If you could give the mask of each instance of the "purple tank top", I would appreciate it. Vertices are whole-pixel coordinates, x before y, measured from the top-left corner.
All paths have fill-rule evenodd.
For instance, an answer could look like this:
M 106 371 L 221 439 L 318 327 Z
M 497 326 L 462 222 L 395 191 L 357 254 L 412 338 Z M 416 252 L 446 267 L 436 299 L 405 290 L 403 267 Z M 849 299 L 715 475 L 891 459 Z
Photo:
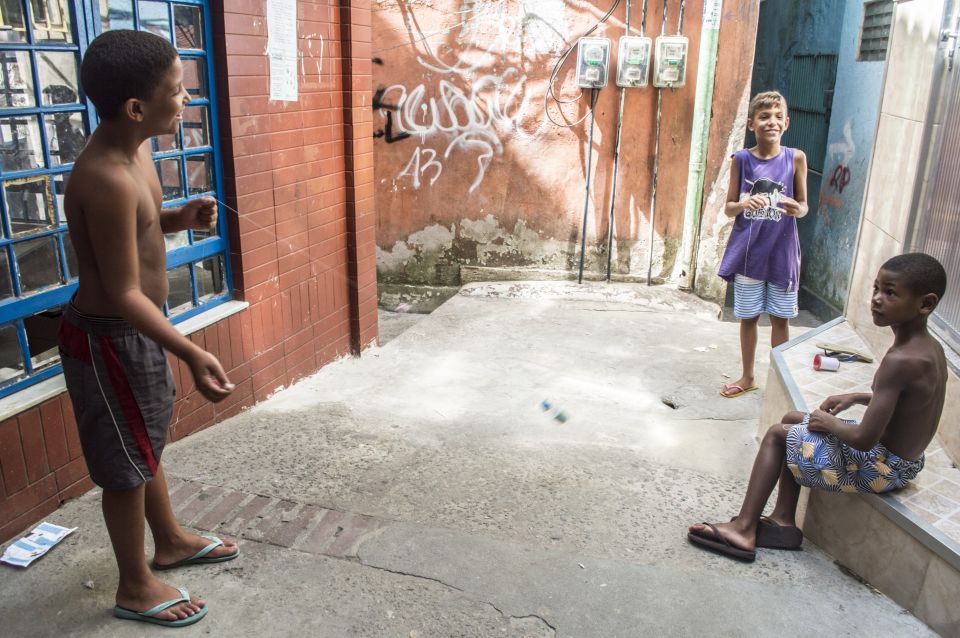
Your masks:
M 755 194 L 765 195 L 771 204 L 757 211 L 746 211 L 737 216 L 717 275 L 732 282 L 737 274 L 768 282 L 792 292 L 799 288 L 800 250 L 796 218 L 783 214 L 779 209 L 780 197 L 794 197 L 794 149 L 782 146 L 780 155 L 765 160 L 759 159 L 746 149 L 736 152 L 733 157 L 739 174 L 741 200 Z

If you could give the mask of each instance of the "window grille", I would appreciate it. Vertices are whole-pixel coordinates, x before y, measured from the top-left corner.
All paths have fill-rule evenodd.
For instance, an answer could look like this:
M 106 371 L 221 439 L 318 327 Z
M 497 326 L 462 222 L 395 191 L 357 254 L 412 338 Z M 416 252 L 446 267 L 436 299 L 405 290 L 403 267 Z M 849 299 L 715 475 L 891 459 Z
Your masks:
M 864 9 L 858 60 L 863 61 L 880 61 L 885 60 L 891 31 L 894 8 L 894 0 L 875 0 L 864 3 Z
M 175 44 L 184 64 L 184 83 L 192 98 L 176 134 L 154 138 L 152 151 L 162 186 L 164 206 L 178 206 L 193 198 L 222 192 L 209 17 L 209 0 L 0 0 L 0 223 L 0 398 L 60 372 L 56 337 L 61 311 L 76 289 L 77 266 L 64 215 L 63 199 L 72 166 L 97 120 L 96 111 L 80 90 L 79 62 L 87 44 L 103 30 L 140 28 L 161 35 Z M 166 236 L 170 296 L 164 310 L 175 323 L 230 299 L 231 279 L 223 213 L 217 227 L 209 232 L 186 231 Z

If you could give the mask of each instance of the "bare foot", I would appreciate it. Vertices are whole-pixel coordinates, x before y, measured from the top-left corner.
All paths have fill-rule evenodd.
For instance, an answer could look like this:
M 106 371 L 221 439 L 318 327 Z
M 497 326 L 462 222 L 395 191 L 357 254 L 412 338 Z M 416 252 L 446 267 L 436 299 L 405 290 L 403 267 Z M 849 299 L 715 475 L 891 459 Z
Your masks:
M 167 544 L 156 546 L 153 561 L 156 566 L 172 565 L 182 560 L 189 558 L 213 542 L 209 538 L 184 532 L 181 537 Z M 223 557 L 237 553 L 238 547 L 235 542 L 221 538 L 223 545 L 215 548 L 205 556 L 209 558 Z
M 764 518 L 773 522 L 781 527 L 796 527 L 796 522 L 794 517 L 784 515 L 780 515 L 775 512 L 770 515 Z
M 733 521 L 729 523 L 718 523 L 714 525 L 721 537 L 735 547 L 742 550 L 751 551 L 755 550 L 756 544 L 756 535 L 754 529 L 753 533 L 741 531 Z M 708 538 L 715 538 L 716 536 L 710 526 L 703 524 L 696 524 L 689 526 L 688 531 L 696 535 Z
M 163 603 L 180 597 L 179 590 L 152 577 L 148 581 L 135 587 L 119 588 L 116 595 L 116 604 L 125 609 L 141 613 Z M 188 618 L 199 612 L 206 604 L 204 600 L 192 595 L 189 602 L 180 603 L 154 615 L 152 617 L 163 620 L 175 620 Z

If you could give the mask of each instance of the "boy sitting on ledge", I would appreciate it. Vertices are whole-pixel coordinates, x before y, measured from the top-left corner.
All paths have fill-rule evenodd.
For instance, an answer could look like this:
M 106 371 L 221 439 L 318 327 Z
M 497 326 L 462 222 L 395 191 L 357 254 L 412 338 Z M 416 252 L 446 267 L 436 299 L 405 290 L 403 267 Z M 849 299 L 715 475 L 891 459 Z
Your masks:
M 803 537 L 794 519 L 801 486 L 833 492 L 883 493 L 904 487 L 924 466 L 924 451 L 936 433 L 944 402 L 948 371 L 943 349 L 927 329 L 927 320 L 946 291 L 946 274 L 940 262 L 924 253 L 909 253 L 892 258 L 882 265 L 874 283 L 871 307 L 874 325 L 891 327 L 896 339 L 880 363 L 873 382 L 873 392 L 829 396 L 816 411 L 809 414 L 790 412 L 768 430 L 759 449 L 739 515 L 728 523 L 690 525 L 688 539 L 698 546 L 744 561 L 754 561 L 757 547 L 799 550 Z M 837 414 L 856 404 L 868 405 L 861 423 L 838 418 Z M 763 509 L 778 480 L 779 490 L 774 510 L 769 517 L 761 517 Z

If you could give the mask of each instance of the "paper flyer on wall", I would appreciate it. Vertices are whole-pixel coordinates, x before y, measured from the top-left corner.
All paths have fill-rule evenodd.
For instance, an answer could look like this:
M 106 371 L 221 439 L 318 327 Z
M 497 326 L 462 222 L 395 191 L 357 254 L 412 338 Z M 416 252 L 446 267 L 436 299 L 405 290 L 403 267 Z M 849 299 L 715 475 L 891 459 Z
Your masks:
M 67 528 L 49 523 L 43 522 L 32 530 L 26 537 L 20 539 L 8 546 L 0 558 L 0 562 L 19 567 L 27 567 L 35 560 L 45 554 L 68 535 L 78 528 Z
M 267 26 L 268 34 L 267 53 L 270 65 L 270 99 L 282 101 L 298 101 L 297 48 L 297 23 L 296 0 L 267 0 Z

